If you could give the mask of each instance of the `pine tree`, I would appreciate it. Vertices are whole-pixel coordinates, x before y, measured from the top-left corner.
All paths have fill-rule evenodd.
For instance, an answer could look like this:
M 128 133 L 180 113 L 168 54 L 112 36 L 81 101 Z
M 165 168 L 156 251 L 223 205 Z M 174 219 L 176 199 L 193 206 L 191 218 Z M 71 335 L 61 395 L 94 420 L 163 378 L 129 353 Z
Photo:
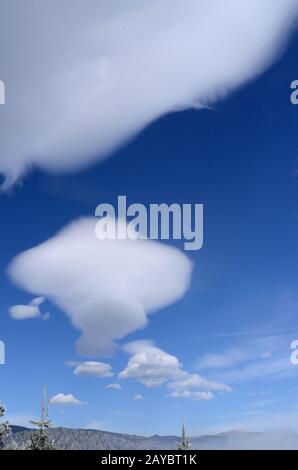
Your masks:
M 3 422 L 5 423 L 0 424 L 0 449 L 3 449 L 4 445 L 3 439 L 8 436 L 10 435 L 11 431 L 10 426 L 8 422 Z M 2 418 L 5 414 L 5 407 L 2 405 L 0 405 L 0 418 Z
M 31 433 L 31 443 L 29 446 L 29 450 L 53 450 L 54 448 L 53 444 L 49 442 L 49 439 L 46 430 L 51 426 L 51 422 L 48 418 L 48 403 L 46 391 L 46 387 L 44 384 L 43 389 L 43 395 L 42 402 L 41 417 L 39 421 L 30 421 L 30 423 L 39 428 Z
M 191 443 L 188 438 L 186 434 L 185 426 L 184 425 L 184 421 L 182 417 L 181 437 L 181 441 L 182 442 L 178 443 L 177 442 L 178 450 L 189 450 L 191 447 Z

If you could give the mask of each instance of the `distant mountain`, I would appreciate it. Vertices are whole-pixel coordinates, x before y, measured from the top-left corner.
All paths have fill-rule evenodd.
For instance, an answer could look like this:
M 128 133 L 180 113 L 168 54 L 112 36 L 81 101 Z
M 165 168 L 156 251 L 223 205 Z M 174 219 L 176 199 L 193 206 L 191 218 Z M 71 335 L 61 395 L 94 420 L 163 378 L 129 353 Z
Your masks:
M 62 428 L 50 428 L 48 432 L 49 439 L 55 443 L 56 448 L 70 450 L 172 450 L 177 449 L 177 444 L 180 440 L 179 436 L 162 436 L 156 435 L 147 437 L 95 430 Z M 208 435 L 191 438 L 192 446 L 193 450 L 217 449 L 298 449 L 298 435 L 291 433 L 259 433 L 233 431 L 212 435 Z M 13 426 L 13 435 L 6 440 L 6 447 L 9 447 L 13 441 L 20 447 L 24 447 L 30 438 L 30 430 L 19 426 Z

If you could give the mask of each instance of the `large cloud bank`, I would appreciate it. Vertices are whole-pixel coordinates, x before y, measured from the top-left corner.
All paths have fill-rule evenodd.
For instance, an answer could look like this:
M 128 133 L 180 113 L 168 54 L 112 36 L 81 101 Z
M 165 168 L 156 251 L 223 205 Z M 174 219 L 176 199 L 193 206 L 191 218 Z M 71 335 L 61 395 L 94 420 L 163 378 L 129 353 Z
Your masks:
M 14 259 L 9 268 L 10 277 L 18 286 L 36 295 L 42 295 L 51 300 L 69 316 L 73 325 L 82 332 L 77 344 L 80 353 L 91 355 L 112 351 L 114 341 L 122 338 L 132 332 L 145 326 L 147 322 L 147 315 L 171 304 L 183 296 L 189 285 L 192 267 L 188 258 L 177 249 L 149 240 L 107 240 L 98 240 L 95 235 L 96 218 L 82 218 L 72 223 L 52 238 L 41 244 L 20 254 Z
M 36 166 L 53 171 L 70 171 L 78 169 L 106 156 L 154 120 L 166 113 L 184 108 L 200 107 L 213 102 L 255 77 L 269 66 L 280 51 L 297 19 L 298 0 L 155 0 L 48 0 L 42 2 L 38 0 L 2 0 L 0 12 L 0 79 L 6 83 L 6 105 L 0 107 L 0 171 L 6 175 L 6 188 L 30 166 Z
M 228 392 L 232 390 L 228 385 L 209 380 L 196 373 L 191 373 L 183 369 L 182 365 L 179 361 L 177 357 L 155 346 L 153 342 L 149 340 L 140 340 L 129 343 L 125 345 L 124 350 L 131 355 L 131 356 L 125 369 L 119 373 L 119 379 L 134 379 L 149 388 L 162 386 L 166 386 L 169 392 L 169 396 L 176 398 L 190 398 L 194 400 L 211 400 L 214 396 L 213 392 Z

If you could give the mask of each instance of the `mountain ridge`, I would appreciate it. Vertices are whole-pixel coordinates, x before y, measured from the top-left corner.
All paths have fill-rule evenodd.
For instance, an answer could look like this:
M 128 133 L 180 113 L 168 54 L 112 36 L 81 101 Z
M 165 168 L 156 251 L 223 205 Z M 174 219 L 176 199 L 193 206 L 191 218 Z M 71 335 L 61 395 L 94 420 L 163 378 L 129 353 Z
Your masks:
M 139 435 L 133 435 L 93 429 L 77 429 L 71 428 L 57 427 L 48 429 L 47 433 L 50 441 L 54 443 L 55 447 L 59 449 L 72 450 L 173 450 L 177 449 L 177 443 L 181 440 L 179 436 L 171 435 L 160 435 L 156 434 L 148 437 Z M 216 434 L 208 434 L 190 438 L 193 450 L 218 449 L 298 449 L 298 436 L 293 433 L 268 433 L 241 431 L 229 431 Z M 23 449 L 29 441 L 32 429 L 26 428 L 19 426 L 12 426 L 12 435 L 5 440 L 5 447 L 9 448 L 15 445 Z

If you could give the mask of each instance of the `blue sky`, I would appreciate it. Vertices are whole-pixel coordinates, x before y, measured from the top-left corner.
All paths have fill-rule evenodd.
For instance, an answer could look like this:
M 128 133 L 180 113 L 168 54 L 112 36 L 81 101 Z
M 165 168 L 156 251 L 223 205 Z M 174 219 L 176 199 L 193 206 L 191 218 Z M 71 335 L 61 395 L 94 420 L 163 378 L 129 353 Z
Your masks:
M 9 419 L 25 425 L 27 418 L 39 414 L 42 384 L 46 383 L 51 397 L 59 393 L 72 394 L 83 403 L 76 406 L 51 405 L 51 418 L 56 426 L 93 427 L 120 432 L 144 434 L 171 434 L 179 432 L 179 420 L 182 415 L 191 434 L 238 428 L 248 429 L 297 428 L 297 368 L 290 363 L 290 342 L 298 337 L 297 240 L 298 221 L 297 142 L 297 108 L 290 103 L 290 83 L 297 78 L 298 39 L 294 37 L 285 54 L 261 76 L 251 81 L 227 98 L 212 105 L 211 109 L 183 111 L 161 117 L 114 153 L 111 158 L 69 175 L 53 174 L 34 168 L 10 191 L 0 195 L 1 230 L 0 275 L 1 338 L 6 344 L 6 365 L 0 367 L 1 401 L 6 405 Z M 34 296 L 18 288 L 7 276 L 7 266 L 16 255 L 45 241 L 70 222 L 82 216 L 92 216 L 97 205 L 104 201 L 116 205 L 118 195 L 126 195 L 129 203 L 204 203 L 204 246 L 200 251 L 186 253 L 194 264 L 191 286 L 182 299 L 150 316 L 148 325 L 143 329 L 135 331 L 118 341 L 119 347 L 111 357 L 81 358 L 74 345 L 79 335 L 63 311 L 48 299 L 41 305 L 42 313 L 51 313 L 47 322 L 39 318 L 15 321 L 8 314 L 9 306 L 30 303 Z M 215 393 L 211 401 L 171 397 L 165 385 L 149 388 L 133 379 L 118 379 L 117 374 L 126 367 L 130 356 L 122 347 L 129 341 L 153 340 L 157 347 L 176 357 L 187 371 L 230 386 L 232 391 Z M 111 364 L 115 376 L 105 378 L 74 375 L 74 368 L 64 363 L 68 361 L 84 361 L 89 359 Z M 183 241 L 161 242 L 183 250 Z M 110 383 L 121 383 L 122 390 L 106 389 Z M 142 394 L 143 400 L 134 400 L 135 394 Z

